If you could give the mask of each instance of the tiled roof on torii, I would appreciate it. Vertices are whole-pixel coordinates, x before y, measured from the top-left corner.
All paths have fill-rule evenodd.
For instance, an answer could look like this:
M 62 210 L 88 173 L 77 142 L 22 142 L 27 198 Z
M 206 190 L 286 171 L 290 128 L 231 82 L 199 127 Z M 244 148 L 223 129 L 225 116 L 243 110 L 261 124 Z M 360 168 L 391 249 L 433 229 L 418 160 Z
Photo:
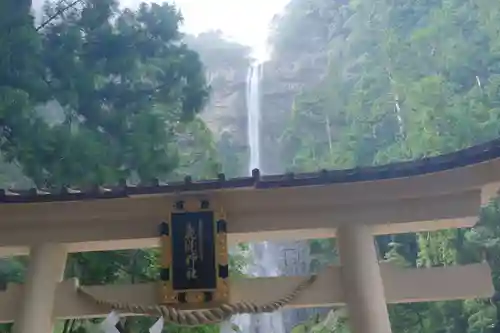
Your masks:
M 97 185 L 89 189 L 73 189 L 69 186 L 54 190 L 31 189 L 27 190 L 5 189 L 0 190 L 0 204 L 69 201 L 123 198 L 130 196 L 181 193 L 199 191 L 232 189 L 241 188 L 269 189 L 287 187 L 313 186 L 333 184 L 401 178 L 421 175 L 454 169 L 489 161 L 500 157 L 500 138 L 451 153 L 409 161 L 400 162 L 377 166 L 363 167 L 341 170 L 323 170 L 313 173 L 288 173 L 280 175 L 261 176 L 259 169 L 253 170 L 251 177 L 243 177 L 227 179 L 224 174 L 219 174 L 217 179 L 195 181 L 189 176 L 185 177 L 184 181 L 162 184 L 156 179 L 146 185 L 130 186 L 125 180 L 114 186 L 101 186 Z

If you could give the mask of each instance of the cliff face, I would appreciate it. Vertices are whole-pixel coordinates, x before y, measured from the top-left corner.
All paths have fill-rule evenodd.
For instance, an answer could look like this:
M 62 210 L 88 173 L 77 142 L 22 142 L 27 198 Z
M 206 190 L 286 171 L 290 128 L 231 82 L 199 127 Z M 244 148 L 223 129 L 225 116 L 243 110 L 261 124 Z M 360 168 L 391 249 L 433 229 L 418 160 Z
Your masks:
M 223 171 L 229 178 L 248 174 L 246 166 L 248 158 L 247 135 L 246 102 L 245 98 L 247 73 L 250 62 L 250 48 L 224 39 L 219 31 L 211 31 L 195 36 L 186 36 L 185 40 L 189 47 L 197 51 L 205 66 L 207 80 L 211 88 L 210 98 L 201 116 L 213 133 Z
M 236 68 L 223 68 L 225 69 L 213 70 L 214 69 L 207 70 L 207 74 L 211 88 L 211 97 L 205 109 L 202 114 L 202 117 L 217 137 L 220 137 L 223 133 L 227 133 L 236 139 L 240 144 L 246 144 L 246 137 L 241 137 L 241 131 L 246 125 L 246 119 L 245 90 L 246 86 L 245 81 L 246 69 Z
M 281 144 L 281 137 L 285 133 L 293 107 L 294 99 L 303 91 L 318 84 L 322 80 L 328 64 L 326 53 L 305 53 L 296 54 L 296 57 L 278 55 L 265 65 L 262 86 L 263 95 L 262 98 L 262 108 L 263 112 L 262 125 L 262 142 L 264 161 L 265 161 L 263 166 L 266 171 L 273 174 L 286 172 L 288 167 L 282 163 L 283 148 Z
M 262 167 L 265 173 L 273 174 L 286 172 L 287 166 L 283 162 L 284 148 L 280 142 L 290 122 L 294 101 L 302 92 L 313 89 L 323 80 L 327 72 L 331 52 L 343 52 L 335 46 L 339 40 L 344 40 L 346 33 L 345 23 L 351 14 L 344 4 L 345 0 L 291 0 L 283 12 L 275 17 L 271 25 L 269 43 L 272 53 L 271 60 L 264 64 L 261 86 L 262 113 L 261 126 Z M 204 42 L 203 47 L 196 47 L 207 66 L 208 72 L 225 78 L 220 85 L 214 80 L 212 102 L 208 105 L 204 117 L 216 133 L 229 132 L 232 139 L 242 145 L 246 142 L 245 80 L 249 61 L 249 50 L 239 46 L 239 52 L 235 52 L 238 48 L 233 42 L 231 47 L 213 48 L 216 43 L 212 40 L 207 44 L 208 38 L 197 38 Z M 207 62 L 208 55 L 211 51 L 211 62 Z M 221 59 L 216 61 L 215 53 Z
M 207 80 L 211 87 L 211 95 L 207 105 L 201 116 L 212 130 L 216 137 L 220 138 L 223 133 L 228 132 L 231 136 L 235 136 L 238 140 L 242 139 L 237 133 L 242 128 L 246 126 L 244 120 L 246 112 L 245 101 L 246 77 L 248 68 L 250 61 L 249 55 L 251 50 L 247 47 L 224 39 L 220 32 L 216 31 L 212 31 L 195 36 L 186 36 L 185 40 L 189 47 L 198 52 L 205 66 Z
M 328 65 L 328 56 L 326 52 L 302 52 L 294 55 L 287 54 L 274 56 L 269 62 L 264 64 L 261 86 L 261 102 L 262 112 L 261 127 L 262 167 L 265 173 L 269 174 L 284 173 L 288 167 L 281 162 L 282 148 L 280 144 L 280 138 L 286 130 L 287 123 L 291 113 L 294 99 L 305 89 L 313 87 L 321 81 Z M 187 40 L 189 45 L 198 52 L 206 67 L 207 78 L 211 86 L 211 96 L 202 116 L 215 135 L 216 139 L 231 140 L 232 144 L 238 146 L 240 150 L 247 151 L 247 140 L 246 80 L 250 63 L 249 50 L 241 46 L 241 50 L 239 54 L 233 51 L 231 56 L 223 56 L 229 49 L 222 47 L 217 47 L 213 50 L 215 43 L 212 39 L 223 38 L 216 33 L 209 33 Z M 247 173 L 246 168 L 239 172 Z M 218 41 L 222 44 L 230 42 L 224 41 Z M 246 157 L 241 157 L 246 163 Z

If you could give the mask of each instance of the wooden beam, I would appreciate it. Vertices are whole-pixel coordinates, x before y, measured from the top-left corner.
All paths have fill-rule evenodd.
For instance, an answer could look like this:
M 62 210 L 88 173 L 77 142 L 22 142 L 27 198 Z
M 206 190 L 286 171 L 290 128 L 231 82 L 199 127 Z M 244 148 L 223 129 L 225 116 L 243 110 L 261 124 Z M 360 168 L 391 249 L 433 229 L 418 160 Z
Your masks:
M 337 205 L 329 205 L 327 201 L 316 203 L 310 201 L 298 206 L 280 204 L 276 206 L 254 207 L 249 210 L 240 205 L 233 206 L 229 205 L 225 206 L 229 228 L 228 238 L 231 243 L 244 242 L 309 239 L 334 237 L 336 228 L 344 224 L 351 223 L 372 224 L 376 234 L 390 234 L 467 227 L 474 226 L 481 203 L 481 190 L 471 190 L 466 192 L 449 194 L 436 197 L 425 197 L 366 204 L 361 209 L 355 204 Z M 168 198 L 152 197 L 151 198 L 106 200 L 90 202 L 61 203 L 51 208 L 52 204 L 18 205 L 26 209 L 13 215 L 1 215 L 2 206 L 0 205 L 0 255 L 20 254 L 13 251 L 40 242 L 50 242 L 67 243 L 70 252 L 109 250 L 132 248 L 149 248 L 158 246 L 158 224 L 170 216 L 165 207 L 169 206 Z M 274 200 L 287 201 L 286 197 Z M 2 216 L 6 216 L 13 220 L 6 220 Z
M 405 269 L 386 264 L 382 264 L 381 270 L 385 288 L 385 292 L 388 303 L 399 303 L 478 298 L 487 298 L 493 295 L 494 290 L 491 280 L 491 270 L 485 262 L 471 265 L 429 268 Z M 256 278 L 236 280 L 232 281 L 231 290 L 232 302 L 247 301 L 262 303 L 278 299 L 288 293 L 301 281 L 304 277 L 275 277 L 271 278 Z M 307 290 L 292 303 L 288 308 L 313 307 L 325 307 L 344 304 L 344 291 L 341 284 L 340 275 L 340 267 L 330 267 L 320 274 L 316 283 Z M 111 309 L 98 306 L 77 292 L 77 284 L 75 280 L 69 280 L 62 283 L 58 286 L 55 308 L 55 316 L 59 319 L 81 317 L 101 317 L 107 315 Z M 157 290 L 157 284 L 153 283 L 146 284 L 95 286 L 87 288 L 104 299 L 115 300 L 128 303 L 145 304 L 156 304 Z M 0 322 L 9 322 L 13 321 L 18 310 L 22 291 L 22 285 L 9 285 L 7 290 L 0 294 Z

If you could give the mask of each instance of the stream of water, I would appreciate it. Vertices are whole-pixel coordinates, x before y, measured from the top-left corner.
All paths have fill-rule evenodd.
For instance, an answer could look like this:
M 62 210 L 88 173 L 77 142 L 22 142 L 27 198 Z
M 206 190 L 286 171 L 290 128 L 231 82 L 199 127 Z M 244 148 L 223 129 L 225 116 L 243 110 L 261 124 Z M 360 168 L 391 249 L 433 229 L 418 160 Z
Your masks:
M 261 142 L 260 131 L 261 109 L 261 102 L 260 87 L 262 72 L 262 64 L 257 62 L 250 66 L 249 68 L 246 81 L 246 96 L 247 118 L 248 126 L 247 124 L 249 152 L 248 172 L 251 176 L 253 168 L 261 169 L 260 142 Z
M 247 90 L 246 98 L 248 122 L 248 140 L 250 155 L 248 166 L 250 175 L 253 169 L 259 169 L 262 173 L 266 173 L 262 170 L 261 149 L 261 135 L 260 131 L 261 113 L 261 96 L 260 87 L 263 67 L 261 63 L 255 63 L 249 69 L 246 82 Z M 253 276 L 258 277 L 277 276 L 281 275 L 279 269 L 280 249 L 268 242 L 250 244 L 250 248 L 253 263 L 248 268 L 248 273 Z M 282 313 L 278 311 L 270 314 L 265 314 L 253 315 L 249 319 L 246 327 L 241 327 L 244 333 L 285 333 Z

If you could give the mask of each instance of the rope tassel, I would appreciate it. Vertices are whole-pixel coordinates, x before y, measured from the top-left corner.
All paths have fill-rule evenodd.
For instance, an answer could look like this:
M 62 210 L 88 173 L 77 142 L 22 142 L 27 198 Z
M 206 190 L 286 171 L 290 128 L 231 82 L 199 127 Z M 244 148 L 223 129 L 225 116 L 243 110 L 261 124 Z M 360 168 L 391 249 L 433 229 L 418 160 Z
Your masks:
M 209 324 L 217 324 L 230 319 L 233 315 L 242 314 L 246 314 L 267 313 L 276 311 L 295 300 L 302 292 L 313 284 L 317 279 L 317 275 L 312 275 L 303 281 L 292 291 L 284 297 L 276 301 L 263 304 L 256 304 L 252 302 L 240 302 L 233 304 L 223 304 L 217 307 L 210 309 L 198 310 L 192 311 L 180 310 L 173 307 L 161 305 L 145 305 L 129 304 L 113 301 L 100 299 L 94 295 L 84 287 L 79 287 L 79 292 L 90 299 L 98 305 L 102 305 L 107 306 L 114 310 L 105 321 L 109 319 L 113 313 L 118 317 L 115 311 L 120 311 L 142 315 L 155 316 L 160 316 L 160 318 L 150 330 L 150 333 L 161 332 L 161 328 L 158 332 L 158 327 L 163 327 L 163 322 L 175 324 L 181 326 L 197 326 Z M 117 333 L 118 330 L 114 331 L 110 330 L 105 333 Z

